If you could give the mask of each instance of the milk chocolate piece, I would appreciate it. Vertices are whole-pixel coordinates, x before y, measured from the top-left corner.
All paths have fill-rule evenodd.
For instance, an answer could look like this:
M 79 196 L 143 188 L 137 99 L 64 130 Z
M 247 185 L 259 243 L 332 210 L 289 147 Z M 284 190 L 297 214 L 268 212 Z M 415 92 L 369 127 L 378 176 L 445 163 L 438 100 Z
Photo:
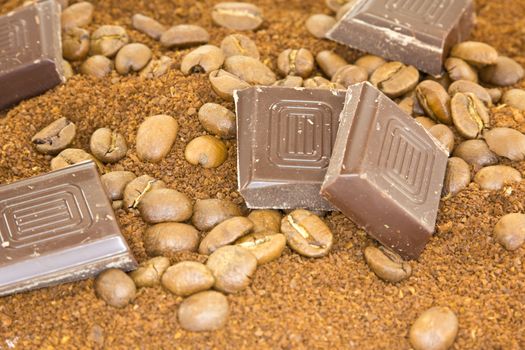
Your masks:
M 322 195 L 343 213 L 385 246 L 390 247 L 404 257 L 413 259 L 418 257 L 433 233 L 447 164 L 448 152 L 420 125 L 412 118 L 406 114 L 392 101 L 369 83 L 361 83 L 349 87 L 331 160 L 321 191 Z
M 10 106 L 24 99 L 40 94 L 64 81 L 62 62 L 60 16 L 60 5 L 53 0 L 42 0 L 15 10 L 0 17 L 0 110 Z
M 119 229 L 110 203 L 99 178 L 96 165 L 92 162 L 85 162 L 53 172 L 6 185 L 0 186 L 0 296 L 86 278 L 97 274 L 110 267 L 128 270 L 136 268 L 136 263 Z
M 237 119 L 238 178 L 239 190 L 249 208 L 267 208 L 284 209 L 305 208 L 313 210 L 332 210 L 331 206 L 320 196 L 319 191 L 328 166 L 339 123 L 338 119 L 343 107 L 345 91 L 278 87 L 256 87 L 235 92 Z
M 415 67 L 429 74 L 438 75 L 442 74 L 442 65 L 452 46 L 456 43 L 467 40 L 475 22 L 474 4 L 472 0 L 357 0 L 355 4 L 327 34 L 328 38 L 347 45 L 353 48 L 381 56 L 391 60 L 396 60 Z

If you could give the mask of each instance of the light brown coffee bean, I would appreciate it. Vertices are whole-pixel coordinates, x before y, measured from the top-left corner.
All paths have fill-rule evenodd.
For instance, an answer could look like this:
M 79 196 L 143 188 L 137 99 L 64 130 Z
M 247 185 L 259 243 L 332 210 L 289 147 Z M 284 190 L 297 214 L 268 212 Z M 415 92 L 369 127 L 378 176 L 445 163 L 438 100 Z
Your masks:
M 135 14 L 132 18 L 132 24 L 133 28 L 143 33 L 156 40 L 159 40 L 161 36 L 167 29 L 166 27 L 154 19 L 150 17 L 146 16 L 142 14 Z
M 230 244 L 239 238 L 251 232 L 253 226 L 253 222 L 247 218 L 240 216 L 230 218 L 220 223 L 211 230 L 202 240 L 199 247 L 199 253 L 205 255 L 209 255 L 219 248 Z
M 237 56 L 238 55 L 252 57 L 256 59 L 260 58 L 259 52 L 255 42 L 248 37 L 242 34 L 232 34 L 225 37 L 222 41 L 220 46 L 224 53 L 225 57 Z
M 445 179 L 444 181 L 443 192 L 444 195 L 454 195 L 461 191 L 469 185 L 471 181 L 471 177 L 470 168 L 468 164 L 462 159 L 458 157 L 451 157 L 448 161 Z
M 234 113 L 221 105 L 214 103 L 206 103 L 198 110 L 198 117 L 201 124 L 205 130 L 212 134 L 225 139 L 229 139 L 235 137 L 236 131 L 236 121 Z
M 181 65 L 181 72 L 186 75 L 200 73 L 209 73 L 222 67 L 225 59 L 224 55 L 221 49 L 212 45 L 203 45 L 192 51 L 183 58 Z
M 72 5 L 62 10 L 61 19 L 62 29 L 67 30 L 76 27 L 84 27 L 88 25 L 92 22 L 93 18 L 94 7 L 91 3 L 83 1 Z
M 398 106 L 407 114 L 411 116 L 413 115 L 414 97 L 412 96 L 408 96 L 401 99 L 401 100 L 397 102 Z
M 169 256 L 182 251 L 196 251 L 199 244 L 199 232 L 192 226 L 187 224 L 172 222 L 165 222 L 150 227 L 145 231 L 144 238 L 144 246 L 146 253 L 150 256 Z
M 170 151 L 175 141 L 178 131 L 178 124 L 176 120 L 170 116 L 166 115 L 156 115 L 145 119 L 138 128 L 136 139 L 136 148 L 138 157 L 144 161 L 155 163 L 163 159 Z
M 254 210 L 248 215 L 248 219 L 250 219 L 253 223 L 253 232 L 255 233 L 265 231 L 270 231 L 276 233 L 280 233 L 280 228 L 282 217 L 281 211 L 275 210 L 263 209 L 261 210 Z
M 202 166 L 204 168 L 214 168 L 222 165 L 227 158 L 228 155 L 226 145 L 219 139 L 213 136 L 206 135 L 204 136 L 199 136 L 188 143 L 184 151 L 185 158 L 190 164 Z
M 115 61 L 115 67 L 118 73 L 122 75 L 125 75 L 131 72 L 135 72 L 139 71 L 145 67 L 152 57 L 152 52 L 150 48 L 143 44 L 139 43 L 132 43 L 124 46 L 119 50 L 116 56 Z
M 515 129 L 507 128 L 493 128 L 493 129 L 486 131 L 483 136 L 490 150 L 499 156 L 507 158 L 514 161 L 520 161 L 525 159 L 525 135 Z
M 101 272 L 95 280 L 94 285 L 95 292 L 98 297 L 106 302 L 108 305 L 119 308 L 123 308 L 132 302 L 136 296 L 136 287 L 132 279 L 127 274 L 120 270 L 112 268 Z
M 497 156 L 490 150 L 488 146 L 484 140 L 468 140 L 463 142 L 456 147 L 454 151 L 454 156 L 460 158 L 464 160 L 469 164 L 473 166 L 475 170 L 477 170 L 485 166 L 492 165 L 496 164 L 498 161 Z
M 170 265 L 170 260 L 165 257 L 159 256 L 148 260 L 141 264 L 136 270 L 131 272 L 129 275 L 133 280 L 137 288 L 146 287 L 151 287 L 155 286 L 159 284 L 162 276 L 167 269 Z
M 449 154 L 453 151 L 455 144 L 454 135 L 452 131 L 448 126 L 442 124 L 438 124 L 433 126 L 429 129 L 430 134 L 436 138 L 443 147 L 447 150 Z
M 172 27 L 163 33 L 160 38 L 160 42 L 164 47 L 169 48 L 184 48 L 193 46 L 198 45 L 202 45 L 208 43 L 210 36 L 207 30 L 197 25 L 181 24 L 183 25 L 177 25 Z
M 336 21 L 334 17 L 323 14 L 314 14 L 307 19 L 305 23 L 306 29 L 314 36 L 321 39 L 325 38 L 327 33 L 336 23 Z
M 120 49 L 125 45 L 129 43 L 129 37 L 126 31 L 123 27 L 114 25 L 103 25 L 93 32 L 91 36 L 90 49 L 90 55 L 101 55 L 109 58 L 115 56 Z
M 346 88 L 351 85 L 365 81 L 368 79 L 368 75 L 367 71 L 363 68 L 353 65 L 346 65 L 337 70 L 333 76 L 331 80 L 332 82 L 340 84 Z
M 173 59 L 167 56 L 161 56 L 160 59 L 152 59 L 140 72 L 140 77 L 144 79 L 151 79 L 160 77 L 168 72 L 173 66 L 175 62 Z
M 454 342 L 458 332 L 458 320 L 455 314 L 447 307 L 432 307 L 421 314 L 411 326 L 409 334 L 409 339 L 411 344 L 415 350 L 446 350 L 450 348 Z
M 73 74 L 75 74 L 71 65 L 69 62 L 63 59 L 62 60 L 62 64 L 63 74 L 66 81 L 75 75 Z
M 478 74 L 476 70 L 463 60 L 458 58 L 450 57 L 445 61 L 444 65 L 450 79 L 454 81 L 461 80 L 465 80 L 473 82 L 478 83 Z
M 270 85 L 276 82 L 276 76 L 268 67 L 258 60 L 247 56 L 231 56 L 226 59 L 224 63 L 224 69 L 238 77 L 249 84 L 258 85 Z
M 187 296 L 210 289 L 215 284 L 215 279 L 210 269 L 201 263 L 192 261 L 183 261 L 168 268 L 162 277 L 162 286 L 171 292 L 179 296 Z
M 229 306 L 227 298 L 221 293 L 214 291 L 204 291 L 191 296 L 184 300 L 181 304 L 177 313 L 178 321 L 183 329 L 194 332 L 205 331 L 211 331 L 220 329 L 224 327 L 229 317 Z
M 448 125 L 452 124 L 452 119 L 450 111 L 450 97 L 445 89 L 437 82 L 430 80 L 425 80 L 418 85 L 416 89 L 416 96 L 420 105 L 426 113 L 426 115 L 435 120 Z
M 326 50 L 319 52 L 316 56 L 316 61 L 319 66 L 325 75 L 331 79 L 340 67 L 348 65 L 348 63 L 343 57 L 332 51 Z
M 489 112 L 481 100 L 477 98 L 477 96 L 471 93 L 456 93 L 450 103 L 452 119 L 458 133 L 465 138 L 470 139 L 475 139 L 490 122 Z
M 331 231 L 327 225 L 316 215 L 306 210 L 298 209 L 285 216 L 281 222 L 281 231 L 286 237 L 288 245 L 296 252 L 307 257 L 321 257 L 327 255 L 331 248 L 333 243 L 333 236 Z
M 383 247 L 368 246 L 364 252 L 364 256 L 367 263 L 370 268 L 378 277 L 387 282 L 396 283 L 406 279 L 410 277 L 412 273 L 412 269 L 409 263 L 404 261 L 399 255 Z
M 209 78 L 211 85 L 213 90 L 218 96 L 227 101 L 233 101 L 233 91 L 238 90 L 242 90 L 252 86 L 238 77 L 224 70 L 220 69 L 210 73 Z
M 165 188 L 165 183 L 152 177 L 148 175 L 142 175 L 132 180 L 125 186 L 123 194 L 123 205 L 124 209 L 128 210 L 132 209 L 137 208 L 140 202 L 146 193 L 152 190 L 157 189 Z
M 347 4 L 349 0 L 325 0 L 325 3 L 332 11 L 336 12 L 342 7 L 346 4 Z
M 136 178 L 136 176 L 134 173 L 127 171 L 112 171 L 101 176 L 101 181 L 107 193 L 110 200 L 114 201 L 118 200 L 122 200 L 124 196 L 124 190 L 127 184 Z
M 263 18 L 261 10 L 257 6 L 248 3 L 234 2 L 223 2 L 215 5 L 211 14 L 213 22 L 217 25 L 230 29 L 243 31 L 244 30 L 255 30 L 260 27 L 263 22 Z
M 90 140 L 90 148 L 91 152 L 96 158 L 105 163 L 114 163 L 125 157 L 128 147 L 125 139 L 123 135 L 108 128 L 100 128 L 93 133 Z
M 502 99 L 503 104 L 505 104 L 511 107 L 521 110 L 525 110 L 525 90 L 521 89 L 510 89 L 503 94 Z
M 37 151 L 43 154 L 47 154 L 54 155 L 70 146 L 76 134 L 76 125 L 63 116 L 48 125 L 34 135 L 31 140 Z
M 365 69 L 367 72 L 369 76 L 370 76 L 380 67 L 387 63 L 386 60 L 381 57 L 373 55 L 364 55 L 355 61 L 355 65 Z
M 191 218 L 193 205 L 190 200 L 185 194 L 175 190 L 166 188 L 150 190 L 143 196 L 138 205 L 138 208 L 143 219 L 146 223 L 151 224 L 166 222 L 182 222 Z
M 400 62 L 388 62 L 376 69 L 370 76 L 370 82 L 388 96 L 392 98 L 398 97 L 414 89 L 417 85 L 419 81 L 419 72 L 414 66 L 407 66 Z
M 279 72 L 283 75 L 295 75 L 300 76 L 304 78 L 308 77 L 312 73 L 314 66 L 314 57 L 310 51 L 301 47 L 300 49 L 289 49 L 285 50 L 279 54 L 277 64 Z
M 89 51 L 90 41 L 90 36 L 89 31 L 79 28 L 74 27 L 65 31 L 62 36 L 62 53 L 64 58 L 71 61 L 83 60 L 87 55 Z
M 102 78 L 109 74 L 113 69 L 113 62 L 105 56 L 99 55 L 89 57 L 86 61 L 84 61 L 80 67 L 80 72 L 85 75 L 93 76 L 98 78 Z
M 322 77 L 318 76 L 316 77 L 315 77 L 304 80 L 303 85 L 306 88 L 331 89 L 329 90 L 338 89 L 343 90 L 346 88 L 339 83 L 335 83 L 328 80 Z
M 51 170 L 56 170 L 64 168 L 81 162 L 88 161 L 94 161 L 98 164 L 93 156 L 81 149 L 71 148 L 67 148 L 60 152 L 56 157 L 51 160 Z
M 458 44 L 453 47 L 451 51 L 450 56 L 462 59 L 472 65 L 477 66 L 482 66 L 496 64 L 498 56 L 498 52 L 491 46 L 485 43 L 478 42 L 472 41 L 466 41 Z
M 524 77 L 524 70 L 522 66 L 517 62 L 509 57 L 503 56 L 499 56 L 496 61 L 495 64 L 487 66 L 481 69 L 480 74 L 481 79 L 485 82 L 491 84 L 499 86 L 507 86 L 515 84 Z
M 416 117 L 415 120 L 422 125 L 425 129 L 430 130 L 432 127 L 436 125 L 435 121 L 427 117 Z
M 284 78 L 284 79 L 276 81 L 273 85 L 274 86 L 285 87 L 289 87 L 293 88 L 298 87 L 302 87 L 303 85 L 303 78 L 298 76 L 288 76 Z
M 269 231 L 261 231 L 259 232 L 247 235 L 237 240 L 236 245 L 240 246 L 250 251 L 257 259 L 258 266 L 274 260 L 280 257 L 286 245 L 286 240 L 285 235 Z
M 241 215 L 241 210 L 237 205 L 228 200 L 214 199 L 198 199 L 195 203 L 193 211 L 192 223 L 198 229 L 202 231 L 209 231 L 218 224 L 230 218 Z
M 499 220 L 494 229 L 494 234 L 497 242 L 501 244 L 504 248 L 510 251 L 516 250 L 522 246 L 525 242 L 525 215 L 520 213 L 512 213 L 504 216 Z
M 499 88 L 489 88 L 487 89 L 486 89 L 490 96 L 492 101 L 492 104 L 494 104 L 498 103 L 501 99 L 503 93 L 502 92 Z
M 207 260 L 206 265 L 212 272 L 215 278 L 214 288 L 218 290 L 227 293 L 236 293 L 248 287 L 255 272 L 257 267 L 257 258 L 248 250 L 239 246 L 233 246 L 229 245 L 220 248 L 213 252 Z
M 458 80 L 450 85 L 448 89 L 449 95 L 453 97 L 456 93 L 473 93 L 482 101 L 488 106 L 492 106 L 492 100 L 487 90 L 483 87 L 473 82 L 464 80 Z
M 509 166 L 501 165 L 495 165 L 491 166 L 485 167 L 478 171 L 474 178 L 474 182 L 475 182 L 484 190 L 500 190 L 505 186 L 517 182 L 521 182 L 522 177 L 519 171 Z

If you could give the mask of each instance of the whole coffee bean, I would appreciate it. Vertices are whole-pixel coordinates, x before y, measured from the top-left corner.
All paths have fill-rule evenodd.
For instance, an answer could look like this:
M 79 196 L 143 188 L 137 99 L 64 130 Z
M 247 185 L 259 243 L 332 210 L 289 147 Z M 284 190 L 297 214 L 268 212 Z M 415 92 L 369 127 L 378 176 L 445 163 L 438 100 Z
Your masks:
M 315 77 L 304 80 L 303 85 L 306 88 L 331 89 L 329 90 L 336 89 L 340 89 L 344 91 L 345 87 L 338 83 L 335 83 L 328 80 L 322 77 L 318 76 L 316 77 Z
M 81 149 L 71 148 L 67 148 L 60 152 L 56 157 L 51 160 L 51 170 L 56 170 L 64 168 L 81 162 L 88 161 L 95 161 L 95 158 L 90 154 Z
M 199 243 L 199 232 L 192 226 L 187 224 L 171 222 L 165 222 L 150 227 L 145 231 L 144 238 L 144 247 L 148 256 L 168 256 L 183 251 L 196 251 Z
M 167 269 L 170 265 L 169 259 L 165 257 L 159 256 L 148 260 L 141 264 L 136 270 L 131 272 L 129 275 L 133 280 L 137 288 L 146 287 L 152 287 L 159 284 L 162 276 Z
M 183 58 L 181 65 L 181 72 L 186 75 L 197 73 L 208 73 L 222 67 L 225 59 L 224 55 L 221 49 L 212 45 L 203 45 L 192 51 Z
M 430 130 L 432 127 L 436 125 L 435 121 L 427 117 L 416 117 L 415 120 L 422 125 L 425 129 Z
M 129 42 L 129 37 L 126 31 L 123 27 L 114 25 L 103 25 L 93 32 L 91 36 L 90 53 L 92 55 L 102 55 L 108 57 L 114 57 L 120 49 Z
M 498 88 L 489 88 L 487 89 L 486 89 L 490 96 L 492 101 L 492 104 L 494 104 L 498 103 L 501 99 L 502 95 L 502 91 Z
M 261 210 L 254 210 L 248 215 L 248 219 L 250 219 L 253 223 L 253 232 L 255 233 L 264 231 L 268 231 L 276 233 L 280 233 L 280 227 L 282 218 L 282 214 L 277 210 L 273 210 L 263 209 Z
M 124 195 L 124 190 L 127 184 L 136 178 L 136 176 L 134 173 L 127 171 L 112 171 L 101 176 L 101 181 L 107 193 L 110 200 L 114 201 L 123 199 Z
M 461 191 L 469 185 L 471 181 L 471 177 L 470 168 L 468 164 L 462 159 L 458 157 L 451 157 L 448 161 L 446 174 L 443 189 L 443 195 L 454 195 Z
M 504 216 L 499 220 L 494 229 L 494 234 L 497 241 L 506 249 L 510 251 L 516 250 L 522 246 L 525 242 L 525 215 L 520 213 L 512 213 Z
M 323 14 L 314 14 L 307 19 L 305 25 L 307 30 L 314 36 L 321 39 L 325 38 L 327 33 L 336 23 L 336 21 L 334 17 Z
M 155 163 L 163 159 L 170 151 L 175 141 L 178 131 L 178 124 L 176 120 L 170 116 L 166 115 L 156 115 L 145 119 L 138 128 L 136 139 L 136 148 L 138 157 L 144 161 Z
M 223 2 L 215 5 L 212 11 L 212 19 L 215 24 L 229 29 L 238 30 L 254 30 L 260 27 L 263 21 L 262 11 L 256 6 L 252 4 L 237 2 Z
M 232 243 L 239 238 L 251 232 L 253 226 L 253 222 L 247 218 L 240 216 L 236 217 L 230 218 L 220 223 L 211 230 L 202 240 L 199 247 L 199 253 L 205 255 L 209 255 L 219 248 Z
M 398 102 L 397 101 L 398 106 L 407 114 L 411 116 L 413 113 L 414 97 L 412 96 L 408 96 L 403 98 Z
M 454 81 L 461 80 L 465 80 L 473 82 L 478 83 L 478 74 L 476 70 L 463 60 L 458 58 L 450 57 L 445 61 L 444 65 L 450 79 Z
M 525 135 L 518 131 L 510 128 L 493 128 L 493 129 L 486 131 L 483 136 L 490 150 L 499 156 L 507 158 L 514 161 L 520 161 L 525 159 Z
M 145 67 L 152 57 L 152 53 L 150 48 L 143 44 L 139 43 L 132 43 L 124 46 L 119 50 L 116 56 L 115 61 L 115 67 L 118 73 L 122 75 L 125 75 L 131 72 L 135 72 L 139 71 Z
M 491 166 L 485 167 L 478 171 L 474 178 L 474 182 L 475 182 L 484 190 L 499 190 L 503 188 L 503 186 L 511 184 L 517 182 L 521 182 L 522 178 L 519 171 L 509 166 L 501 165 L 495 165 Z
M 229 316 L 229 305 L 226 297 L 221 293 L 214 291 L 204 291 L 191 296 L 184 300 L 181 304 L 177 313 L 179 323 L 183 329 L 194 332 L 205 331 L 210 331 L 217 330 L 225 326 Z
M 521 110 L 525 110 L 525 90 L 521 89 L 510 89 L 503 94 L 502 99 L 503 104 L 505 104 L 511 107 Z
M 171 292 L 179 296 L 187 296 L 210 289 L 215 284 L 215 279 L 210 269 L 201 263 L 192 261 L 183 261 L 168 268 L 162 277 L 162 286 Z
M 218 224 L 230 218 L 241 215 L 241 210 L 237 205 L 228 200 L 214 199 L 198 199 L 195 203 L 193 211 L 192 224 L 198 229 L 202 231 L 209 231 Z
M 177 25 L 172 27 L 163 33 L 160 38 L 160 42 L 164 47 L 169 48 L 183 48 L 192 46 L 205 44 L 209 42 L 210 37 L 209 33 L 203 28 L 197 25 L 191 25 L 183 24 L 181 25 Z
M 226 58 L 227 57 L 236 56 L 238 55 L 252 57 L 256 59 L 260 58 L 259 52 L 255 42 L 248 37 L 242 34 L 233 34 L 225 37 L 222 41 L 220 46 Z
M 54 155 L 70 146 L 76 134 L 76 125 L 63 116 L 48 125 L 34 135 L 31 140 L 37 151 L 43 154 L 47 154 Z
M 370 77 L 370 82 L 388 96 L 392 98 L 398 97 L 414 89 L 417 85 L 419 81 L 419 72 L 414 66 L 407 66 L 400 62 L 388 62 L 376 69 Z
M 440 143 L 448 152 L 449 154 L 453 151 L 455 143 L 453 131 L 447 126 L 442 124 L 438 124 L 433 126 L 429 129 L 430 134 L 436 138 Z
M 236 245 L 240 246 L 250 251 L 257 259 L 258 266 L 274 260 L 280 257 L 286 245 L 286 240 L 285 235 L 269 231 L 261 231 L 259 232 L 247 235 L 237 240 Z
M 272 85 L 276 80 L 276 76 L 268 67 L 258 60 L 254 58 L 246 56 L 230 56 L 224 62 L 224 69 L 250 84 L 257 85 Z
M 69 62 L 63 59 L 62 60 L 62 64 L 64 79 L 65 77 L 66 81 L 75 75 L 73 74 L 75 74 L 71 65 Z
M 454 342 L 458 332 L 458 320 L 455 314 L 447 307 L 432 307 L 422 313 L 412 325 L 409 334 L 409 339 L 411 344 L 415 350 L 446 350 L 450 348 Z
M 497 156 L 490 150 L 488 146 L 484 140 L 468 140 L 463 142 L 456 147 L 454 151 L 454 156 L 460 158 L 464 160 L 469 164 L 473 166 L 475 170 L 476 170 L 485 166 L 492 165 L 496 164 L 498 161 Z
M 425 80 L 418 85 L 416 89 L 416 96 L 420 105 L 429 117 L 444 124 L 452 124 L 452 119 L 450 111 L 450 97 L 445 89 L 437 82 L 430 80 Z
M 61 19 L 62 29 L 67 30 L 76 27 L 84 27 L 88 25 L 92 22 L 93 17 L 94 7 L 91 3 L 83 1 L 72 5 L 62 10 Z
M 161 56 L 160 59 L 152 59 L 141 71 L 139 75 L 144 79 L 148 79 L 157 78 L 167 73 L 173 66 L 175 62 L 173 59 L 167 56 Z
M 370 268 L 378 277 L 387 282 L 396 283 L 406 279 L 410 277 L 412 273 L 412 269 L 409 263 L 404 261 L 399 255 L 383 247 L 368 246 L 364 252 L 364 256 L 367 263 Z
M 321 218 L 326 216 L 328 212 L 327 211 L 319 210 L 308 210 L 311 213 Z M 305 208 L 299 208 L 297 209 L 283 209 L 285 215 L 291 214 L 293 212 L 299 209 L 303 209 L 306 210 Z
M 363 68 L 353 65 L 346 65 L 337 70 L 333 76 L 331 80 L 333 82 L 338 83 L 345 87 L 345 88 L 351 85 L 368 80 L 368 75 L 367 71 Z
M 293 88 L 298 87 L 302 87 L 303 85 L 303 79 L 302 77 L 294 76 L 288 76 L 284 78 L 284 79 L 276 81 L 273 85 L 274 86 L 287 87 L 291 87 Z
M 495 64 L 487 66 L 481 69 L 480 74 L 481 79 L 485 82 L 491 84 L 499 86 L 507 86 L 515 84 L 524 77 L 524 69 L 519 63 L 512 59 L 508 57 L 503 56 L 499 56 L 496 61 Z
M 218 96 L 227 101 L 233 101 L 233 90 L 242 90 L 252 86 L 238 77 L 224 70 L 220 69 L 210 73 L 209 78 L 211 85 L 213 90 Z
M 152 190 L 157 189 L 165 188 L 165 183 L 152 177 L 148 175 L 142 175 L 132 180 L 125 186 L 123 196 L 123 207 L 127 210 L 134 208 L 137 208 L 140 202 L 146 193 Z
M 79 28 L 74 27 L 65 31 L 62 37 L 62 49 L 63 57 L 68 60 L 72 61 L 83 60 L 87 55 L 89 51 L 90 42 L 90 38 L 89 31 Z
M 316 56 L 316 61 L 319 66 L 325 75 L 326 75 L 331 79 L 335 73 L 343 66 L 349 65 L 348 63 L 344 58 L 332 51 L 327 50 L 319 52 Z
M 233 246 L 229 245 L 220 248 L 213 252 L 207 260 L 206 265 L 212 272 L 215 278 L 214 288 L 218 290 L 227 293 L 235 293 L 245 289 L 249 285 L 257 267 L 257 258 L 248 250 L 239 246 Z
M 333 243 L 333 236 L 331 231 L 327 225 L 316 215 L 306 210 L 298 209 L 285 216 L 281 222 L 281 231 L 286 237 L 288 245 L 296 252 L 307 257 L 321 257 L 327 255 L 331 248 Z
M 381 57 L 373 55 L 364 55 L 355 61 L 355 65 L 365 69 L 367 72 L 369 76 L 370 76 L 380 67 L 387 63 L 386 60 Z
M 471 93 L 456 93 L 450 103 L 451 113 L 453 122 L 459 134 L 465 138 L 469 139 L 473 139 L 477 137 L 485 127 L 489 124 L 490 120 L 489 114 L 487 109 L 481 100 L 477 98 L 477 96 Z
M 113 62 L 105 56 L 99 55 L 89 57 L 86 61 L 84 61 L 80 67 L 80 72 L 85 75 L 93 76 L 98 78 L 102 78 L 109 74 L 113 69 Z
M 204 129 L 210 133 L 225 139 L 227 139 L 235 137 L 236 131 L 236 121 L 234 113 L 221 105 L 214 103 L 206 103 L 198 110 L 198 117 L 200 122 Z
M 475 95 L 488 106 L 492 106 L 492 101 L 491 97 L 486 89 L 478 84 L 470 81 L 463 80 L 459 80 L 449 85 L 448 91 L 449 95 L 453 97 L 457 93 L 472 93 Z
M 312 73 L 314 66 L 314 57 L 310 51 L 301 47 L 300 49 L 289 49 L 282 51 L 278 57 L 277 65 L 279 72 L 284 75 L 295 75 L 300 76 L 304 78 L 308 77 Z
M 138 204 L 138 208 L 143 219 L 146 223 L 151 224 L 166 222 L 181 222 L 190 219 L 192 215 L 192 204 L 189 198 L 184 194 L 178 191 L 171 189 L 164 188 L 148 191 L 143 197 Z
M 100 128 L 93 133 L 90 140 L 90 149 L 92 153 L 96 158 L 105 163 L 113 163 L 117 162 L 125 156 L 127 152 L 127 144 L 123 135 L 108 128 Z
M 204 136 L 199 136 L 188 143 L 185 149 L 184 155 L 186 160 L 191 164 L 196 165 L 200 165 L 204 168 L 214 168 L 222 165 L 227 158 L 227 149 L 225 144 L 219 139 L 212 136 L 206 135 Z
M 132 24 L 133 28 L 143 33 L 156 40 L 159 40 L 162 34 L 167 30 L 166 27 L 154 19 L 150 17 L 146 16 L 142 14 L 135 14 L 132 18 Z
M 498 52 L 491 46 L 485 43 L 478 42 L 472 41 L 465 41 L 467 42 L 462 42 L 454 46 L 451 51 L 450 56 L 462 59 L 472 65 L 477 66 L 482 66 L 496 64 L 498 56 Z
M 132 279 L 127 274 L 120 270 L 112 268 L 107 270 L 106 270 L 99 274 L 95 280 L 94 285 L 96 295 L 101 299 L 105 301 L 108 305 L 119 308 L 123 308 L 134 300 L 136 296 L 136 287 Z

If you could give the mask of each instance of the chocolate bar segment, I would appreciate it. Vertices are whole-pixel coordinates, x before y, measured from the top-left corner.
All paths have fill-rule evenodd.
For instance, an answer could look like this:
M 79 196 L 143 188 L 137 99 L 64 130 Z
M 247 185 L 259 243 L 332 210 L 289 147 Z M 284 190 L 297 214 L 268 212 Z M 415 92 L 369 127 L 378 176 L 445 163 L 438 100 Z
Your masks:
M 328 166 L 339 123 L 339 116 L 343 108 L 345 90 L 329 90 L 275 87 L 255 87 L 235 92 L 237 118 L 238 166 L 238 178 L 239 190 L 249 208 L 267 208 L 284 209 L 305 208 L 315 210 L 331 210 L 332 206 L 320 196 L 319 191 Z
M 396 60 L 415 67 L 427 73 L 434 75 L 441 75 L 443 62 L 453 45 L 468 38 L 475 22 L 474 4 L 472 0 L 357 0 L 355 4 L 327 34 L 328 38 L 356 49 L 381 56 L 391 60 Z
M 64 81 L 62 62 L 60 16 L 60 6 L 53 0 L 42 0 L 23 7 L 0 17 L 0 110 L 10 106 L 24 99 L 40 94 Z
M 332 157 L 321 192 L 326 199 L 385 246 L 392 248 L 405 258 L 417 258 L 433 233 L 447 164 L 448 152 L 420 125 L 412 118 L 406 114 L 392 101 L 369 83 L 361 83 L 349 87 L 346 100 Z
M 112 267 L 128 270 L 136 268 L 136 262 L 120 232 L 113 210 L 99 178 L 96 165 L 92 162 L 86 162 L 43 175 L 27 179 L 0 187 L 0 296 L 85 278 L 95 275 L 105 269 Z

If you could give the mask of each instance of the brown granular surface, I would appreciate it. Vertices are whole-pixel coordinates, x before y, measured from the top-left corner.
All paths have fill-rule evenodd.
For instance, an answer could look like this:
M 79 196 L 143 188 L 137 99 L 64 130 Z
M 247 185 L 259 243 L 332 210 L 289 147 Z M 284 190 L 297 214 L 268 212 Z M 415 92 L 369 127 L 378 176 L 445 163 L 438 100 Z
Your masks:
M 509 253 L 495 242 L 492 231 L 497 220 L 506 213 L 524 211 L 525 182 L 501 192 L 480 191 L 476 184 L 441 203 L 437 232 L 418 261 L 411 262 L 414 272 L 411 278 L 396 285 L 381 282 L 366 266 L 361 252 L 372 241 L 341 214 L 330 214 L 326 220 L 335 233 L 335 245 L 329 256 L 319 259 L 305 259 L 287 250 L 281 258 L 259 268 L 251 287 L 241 293 L 228 296 L 232 314 L 225 329 L 210 333 L 193 333 L 182 330 L 176 320 L 177 307 L 182 300 L 158 287 L 141 289 L 135 302 L 124 309 L 114 309 L 95 297 L 91 279 L 0 299 L 0 349 L 75 349 L 79 348 L 144 349 L 410 349 L 407 337 L 409 326 L 423 310 L 436 305 L 448 306 L 458 315 L 460 327 L 453 349 L 525 349 L 525 248 Z M 116 75 L 99 80 L 77 75 L 65 84 L 0 114 L 0 182 L 7 183 L 48 171 L 50 159 L 37 153 L 28 141 L 36 131 L 62 115 L 77 123 L 78 133 L 74 146 L 88 150 L 89 135 L 98 127 L 108 127 L 120 130 L 132 146 L 138 125 L 147 116 L 163 113 L 175 116 L 181 127 L 174 149 L 160 164 L 143 164 L 137 158 L 133 148 L 125 159 L 107 169 L 124 169 L 154 176 L 194 198 L 227 198 L 243 203 L 236 189 L 235 142 L 228 142 L 229 160 L 217 169 L 205 170 L 188 164 L 183 158 L 184 145 L 192 138 L 205 133 L 197 119 L 196 111 L 205 102 L 218 102 L 230 107 L 211 92 L 208 80 L 204 75 L 185 76 L 175 70 L 156 80 L 142 81 L 135 76 L 123 77 Z M 119 24 L 126 27 L 132 39 L 149 45 L 157 55 L 167 54 L 179 62 L 188 50 L 166 51 L 156 42 L 130 28 L 130 17 L 137 12 L 152 16 L 166 24 L 197 23 L 211 31 L 211 43 L 217 44 L 231 31 L 211 25 L 210 10 L 215 1 L 171 0 L 95 0 L 96 12 L 91 29 L 103 24 Z M 329 13 L 322 0 L 253 0 L 265 11 L 265 26 L 255 33 L 246 33 L 257 42 L 264 60 L 274 65 L 279 52 L 290 47 L 305 47 L 316 53 L 324 49 L 334 49 L 351 61 L 359 54 L 332 42 L 316 40 L 305 31 L 304 22 L 311 13 Z M 473 37 L 488 43 L 525 65 L 525 0 L 479 0 L 478 5 L 479 22 Z M 117 215 L 124 234 L 138 259 L 147 259 L 141 242 L 145 225 L 139 217 L 120 211 Z M 514 127 L 525 132 L 524 116 L 507 108 L 495 109 L 494 125 Z M 22 0 L 0 0 L 0 12 L 6 12 L 21 4 Z M 187 253 L 171 257 L 173 261 L 204 258 Z M 513 162 L 514 166 L 524 173 L 525 162 Z

